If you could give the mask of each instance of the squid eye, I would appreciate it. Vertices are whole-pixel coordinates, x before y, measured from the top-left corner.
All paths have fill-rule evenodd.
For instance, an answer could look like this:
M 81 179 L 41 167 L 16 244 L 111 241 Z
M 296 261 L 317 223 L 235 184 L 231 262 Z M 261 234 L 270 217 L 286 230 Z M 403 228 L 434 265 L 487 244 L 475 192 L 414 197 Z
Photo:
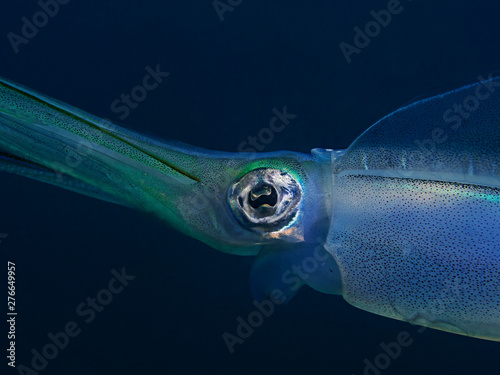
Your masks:
M 275 169 L 268 169 L 264 168 L 254 170 L 249 172 L 231 186 L 229 190 L 229 202 L 232 210 L 239 222 L 245 227 L 252 230 L 262 232 L 269 232 L 278 231 L 290 225 L 296 218 L 299 211 L 302 200 L 302 189 L 299 183 L 288 173 Z
M 272 185 L 266 184 L 257 185 L 257 186 L 250 190 L 248 198 L 250 206 L 255 209 L 265 205 L 265 206 L 272 207 L 276 205 L 278 197 L 276 190 Z

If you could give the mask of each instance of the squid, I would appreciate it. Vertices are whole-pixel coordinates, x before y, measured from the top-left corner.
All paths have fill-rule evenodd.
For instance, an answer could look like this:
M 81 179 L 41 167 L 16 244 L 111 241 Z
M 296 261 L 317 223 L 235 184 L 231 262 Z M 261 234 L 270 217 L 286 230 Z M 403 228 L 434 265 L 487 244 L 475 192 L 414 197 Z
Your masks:
M 471 337 L 500 341 L 500 78 L 490 76 L 470 85 L 410 104 L 388 115 L 370 127 L 345 150 L 313 149 L 309 154 L 287 151 L 256 153 L 234 153 L 205 150 L 175 141 L 155 139 L 121 127 L 5 79 L 0 79 L 0 171 L 17 174 L 95 198 L 153 214 L 173 228 L 222 252 L 255 257 L 250 273 L 251 290 L 257 299 L 287 302 L 303 287 L 308 286 L 320 292 L 342 296 L 350 305 L 382 316 Z

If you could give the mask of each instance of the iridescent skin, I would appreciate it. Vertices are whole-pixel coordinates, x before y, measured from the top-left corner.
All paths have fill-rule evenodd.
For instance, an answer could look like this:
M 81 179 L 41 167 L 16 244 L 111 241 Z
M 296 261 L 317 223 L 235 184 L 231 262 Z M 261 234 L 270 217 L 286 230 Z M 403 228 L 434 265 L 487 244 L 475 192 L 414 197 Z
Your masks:
M 370 128 L 345 151 L 314 149 L 310 155 L 286 151 L 253 155 L 208 151 L 172 141 L 159 141 L 119 127 L 6 80 L 0 81 L 0 170 L 18 174 L 111 202 L 153 213 L 173 227 L 221 251 L 241 255 L 257 255 L 251 274 L 252 290 L 257 297 L 265 298 L 279 290 L 289 300 L 304 283 L 324 293 L 341 294 L 352 305 L 377 314 L 459 334 L 500 341 L 500 79 L 495 78 L 412 104 L 389 115 Z M 255 191 L 270 200 L 275 190 L 262 185 L 262 176 L 268 176 L 279 197 L 294 196 L 298 199 L 267 203 L 256 208 L 257 223 L 251 228 L 245 218 L 244 205 L 234 191 L 251 196 L 242 184 L 261 183 Z M 261 216 L 275 208 L 292 207 L 290 214 L 272 224 L 259 224 Z

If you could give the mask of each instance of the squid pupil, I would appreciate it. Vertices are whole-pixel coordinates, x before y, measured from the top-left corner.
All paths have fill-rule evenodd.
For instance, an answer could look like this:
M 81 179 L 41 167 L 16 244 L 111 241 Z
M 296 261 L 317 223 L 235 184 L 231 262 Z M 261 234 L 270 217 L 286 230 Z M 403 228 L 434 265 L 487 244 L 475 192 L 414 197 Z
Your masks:
M 249 193 L 248 198 L 249 205 L 253 208 L 256 209 L 264 205 L 270 206 L 272 207 L 276 205 L 278 199 L 278 195 L 276 190 L 273 186 L 266 184 L 256 185 Z

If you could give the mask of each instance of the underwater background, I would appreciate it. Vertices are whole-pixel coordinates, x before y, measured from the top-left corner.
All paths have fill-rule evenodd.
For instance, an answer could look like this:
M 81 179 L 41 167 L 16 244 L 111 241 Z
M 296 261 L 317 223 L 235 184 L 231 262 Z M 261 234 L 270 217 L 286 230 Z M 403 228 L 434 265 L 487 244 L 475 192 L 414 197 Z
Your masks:
M 159 138 L 171 138 L 209 149 L 235 151 L 269 125 L 275 107 L 297 115 L 282 131 L 260 143 L 263 151 L 287 149 L 306 153 L 313 147 L 344 148 L 373 123 L 404 104 L 477 81 L 500 69 L 500 5 L 492 1 L 271 1 L 228 0 L 214 1 L 192 1 L 60 0 L 45 19 L 39 14 L 50 1 L 21 0 L 4 2 L 0 16 L 0 75 L 111 121 Z M 41 352 L 46 344 L 72 321 L 82 330 L 46 364 L 39 374 L 345 374 L 474 374 L 499 372 L 500 344 L 417 327 L 364 312 L 347 304 L 341 297 L 321 294 L 305 287 L 287 306 L 277 310 L 230 352 L 223 338 L 225 331 L 235 335 L 240 316 L 244 321 L 255 308 L 248 288 L 248 272 L 253 258 L 222 254 L 167 227 L 154 217 L 17 176 L 0 174 L 0 261 L 15 261 L 17 310 L 16 363 L 32 368 L 33 350 Z M 122 268 L 135 277 L 101 310 L 81 317 L 77 312 L 79 306 L 102 291 Z M 374 19 L 373 11 L 398 9 L 384 25 L 376 29 L 366 46 L 347 56 L 339 46 L 342 42 L 354 46 L 355 26 L 362 30 Z M 152 69 L 170 73 L 133 108 L 117 110 L 116 101 L 142 83 Z M 384 362 L 379 355 L 405 331 L 412 342 Z M 1 266 L 0 278 L 5 301 L 7 286 L 7 269 Z M 4 356 L 0 374 L 28 373 L 9 368 Z M 42 25 L 35 30 L 23 30 L 26 20 Z M 7 326 L 5 322 L 1 341 L 7 349 Z

